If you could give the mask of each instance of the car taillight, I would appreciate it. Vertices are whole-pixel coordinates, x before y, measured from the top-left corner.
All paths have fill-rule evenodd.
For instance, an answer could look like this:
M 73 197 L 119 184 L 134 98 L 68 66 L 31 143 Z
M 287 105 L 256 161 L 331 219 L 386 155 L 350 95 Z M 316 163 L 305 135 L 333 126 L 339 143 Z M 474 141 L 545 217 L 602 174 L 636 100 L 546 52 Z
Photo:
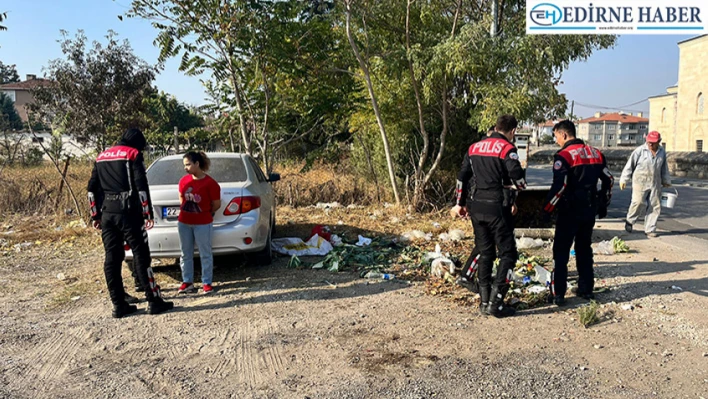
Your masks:
M 247 196 L 243 197 L 234 197 L 226 207 L 224 211 L 224 215 L 226 216 L 246 213 L 252 210 L 260 207 L 261 203 L 260 197 L 254 196 Z

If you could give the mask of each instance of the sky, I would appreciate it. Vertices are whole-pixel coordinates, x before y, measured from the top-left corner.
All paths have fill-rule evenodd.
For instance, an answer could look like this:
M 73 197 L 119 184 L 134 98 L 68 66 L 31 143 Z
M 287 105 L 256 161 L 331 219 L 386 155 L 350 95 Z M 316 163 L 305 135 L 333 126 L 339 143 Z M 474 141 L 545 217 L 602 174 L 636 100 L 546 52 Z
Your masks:
M 4 0 L 0 2 L 0 12 L 7 11 L 7 19 L 4 23 L 9 30 L 0 33 L 0 61 L 6 64 L 15 64 L 22 79 L 28 74 L 41 75 L 49 60 L 63 57 L 58 42 L 61 30 L 67 30 L 72 37 L 80 28 L 84 30 L 89 40 L 103 40 L 108 30 L 112 29 L 123 39 L 128 39 L 135 53 L 150 64 L 156 64 L 159 50 L 152 44 L 157 32 L 148 21 L 124 18 L 121 22 L 117 17 L 128 10 L 131 0 Z M 616 111 L 619 107 L 644 101 L 622 109 L 627 112 L 643 111 L 647 116 L 649 108 L 647 97 L 665 93 L 666 87 L 674 85 L 678 79 L 678 42 L 692 37 L 679 35 L 626 35 L 619 38 L 615 48 L 595 52 L 587 61 L 572 63 L 562 76 L 563 83 L 559 89 L 570 100 L 575 100 L 573 113 L 582 117 L 592 116 L 596 111 L 607 112 Z M 199 105 L 206 103 L 205 94 L 199 77 L 188 77 L 178 71 L 178 59 L 171 59 L 154 82 L 160 90 L 174 95 L 181 101 L 188 104 Z M 598 106 L 609 108 L 601 110 Z

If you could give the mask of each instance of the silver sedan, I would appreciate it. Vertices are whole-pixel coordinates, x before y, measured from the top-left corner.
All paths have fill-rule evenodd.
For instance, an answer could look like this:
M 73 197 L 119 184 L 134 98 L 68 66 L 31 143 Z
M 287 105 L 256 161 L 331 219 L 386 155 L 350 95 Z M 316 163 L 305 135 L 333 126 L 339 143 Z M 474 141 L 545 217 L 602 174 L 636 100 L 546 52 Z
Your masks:
M 214 255 L 224 255 L 246 253 L 252 254 L 255 261 L 260 264 L 269 264 L 272 258 L 271 240 L 275 224 L 276 212 L 276 203 L 275 196 L 271 183 L 280 180 L 279 174 L 273 172 L 268 178 L 250 155 L 236 153 L 209 153 L 211 167 L 208 174 L 218 182 L 221 188 L 221 206 L 214 216 L 214 225 L 212 243 Z M 183 155 L 171 155 L 156 160 L 147 170 L 148 182 L 155 215 L 155 227 L 148 232 L 149 245 L 152 256 L 158 258 L 179 258 L 181 254 L 177 220 L 180 210 L 178 187 L 179 180 L 185 175 L 182 161 Z M 126 247 L 126 261 L 132 261 L 133 257 L 132 252 Z M 195 257 L 199 252 L 195 247 Z

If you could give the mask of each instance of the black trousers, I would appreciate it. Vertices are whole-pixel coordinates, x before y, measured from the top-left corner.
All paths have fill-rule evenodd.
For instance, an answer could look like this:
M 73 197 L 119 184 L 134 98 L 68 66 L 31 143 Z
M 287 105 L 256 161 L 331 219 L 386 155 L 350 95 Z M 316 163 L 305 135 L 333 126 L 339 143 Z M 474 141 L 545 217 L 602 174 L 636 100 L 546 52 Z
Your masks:
M 480 254 L 478 264 L 478 275 L 480 290 L 489 289 L 492 285 L 492 276 L 493 264 L 497 256 L 497 248 L 500 261 L 493 283 L 500 292 L 504 293 L 508 288 L 512 271 L 518 258 L 518 254 L 514 234 L 514 220 L 510 210 L 503 210 L 497 214 L 471 213 L 471 217 L 475 236 L 475 245 Z
M 575 241 L 576 264 L 579 277 L 578 282 L 578 293 L 590 293 L 594 290 L 593 254 L 591 246 L 593 229 L 595 224 L 595 219 L 579 219 L 574 215 L 566 213 L 560 213 L 557 219 L 553 246 L 554 268 L 551 287 L 553 296 L 565 296 L 567 289 L 568 264 L 571 247 Z
M 145 288 L 146 300 L 151 301 L 160 297 L 159 286 L 156 285 L 151 266 L 151 259 L 148 241 L 147 232 L 144 227 L 143 215 L 138 211 L 126 210 L 126 213 L 118 213 L 104 212 L 101 219 L 102 237 L 105 253 L 104 271 L 110 298 L 114 305 L 122 304 L 125 300 L 125 294 L 121 272 L 122 264 L 125 257 L 124 240 L 131 247 L 135 261 L 135 273 L 141 286 Z

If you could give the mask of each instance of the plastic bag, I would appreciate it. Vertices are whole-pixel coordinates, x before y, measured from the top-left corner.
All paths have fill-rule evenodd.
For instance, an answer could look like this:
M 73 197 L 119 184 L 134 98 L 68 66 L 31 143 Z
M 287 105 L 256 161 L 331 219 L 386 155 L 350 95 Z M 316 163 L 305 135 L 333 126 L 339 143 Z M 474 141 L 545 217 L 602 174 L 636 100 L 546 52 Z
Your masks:
M 443 278 L 447 274 L 454 275 L 455 271 L 455 266 L 453 262 L 449 259 L 445 257 L 440 257 L 433 260 L 431 267 L 431 275 L 436 277 Z
M 542 248 L 544 244 L 544 241 L 540 238 L 535 240 L 531 238 L 527 237 L 522 237 L 516 241 L 517 245 L 517 249 L 521 250 L 524 249 L 531 249 Z
M 333 248 L 329 241 L 326 240 L 318 235 L 315 235 L 306 242 L 299 238 L 281 238 L 273 239 L 271 243 L 272 250 L 279 253 L 292 256 L 292 255 L 303 256 L 322 256 L 328 254 Z
M 405 233 L 401 236 L 402 241 L 409 241 L 419 239 L 424 239 L 429 242 L 432 238 L 432 234 L 430 233 L 427 234 L 419 230 L 412 230 Z
M 613 255 L 614 253 L 614 247 L 612 243 L 609 241 L 605 240 L 599 243 L 598 243 L 593 252 L 596 254 L 609 255 Z

